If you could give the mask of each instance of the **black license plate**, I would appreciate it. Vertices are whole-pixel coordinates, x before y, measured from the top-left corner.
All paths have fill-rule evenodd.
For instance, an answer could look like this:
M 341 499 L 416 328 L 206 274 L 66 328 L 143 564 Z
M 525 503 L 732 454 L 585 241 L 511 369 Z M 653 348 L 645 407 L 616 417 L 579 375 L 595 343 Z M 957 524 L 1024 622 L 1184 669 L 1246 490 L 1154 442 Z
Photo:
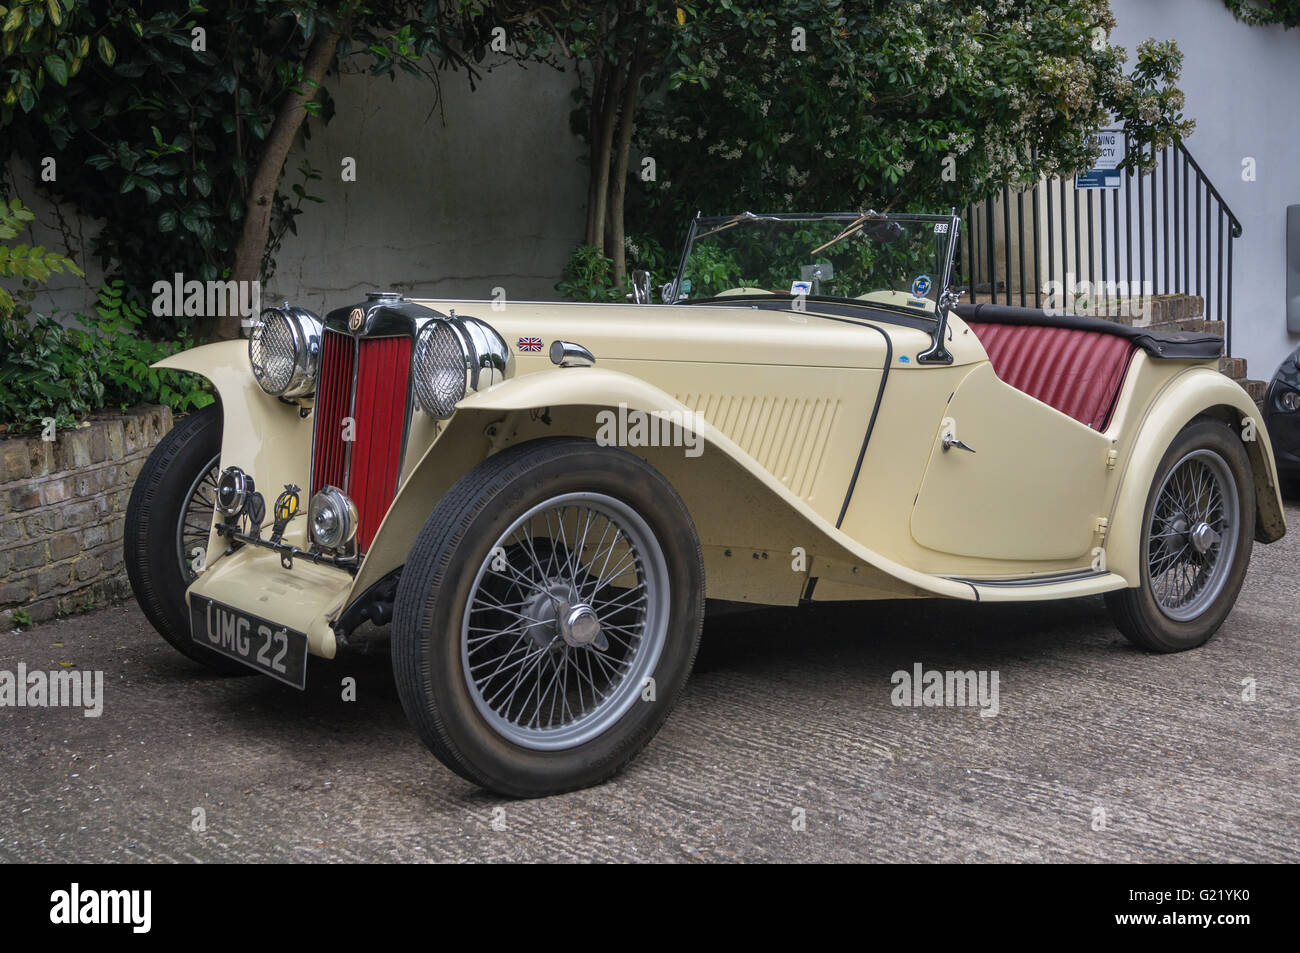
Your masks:
M 299 689 L 305 689 L 308 641 L 306 635 L 197 595 L 190 595 L 191 637 L 197 643 L 224 656 L 237 660 L 262 673 Z

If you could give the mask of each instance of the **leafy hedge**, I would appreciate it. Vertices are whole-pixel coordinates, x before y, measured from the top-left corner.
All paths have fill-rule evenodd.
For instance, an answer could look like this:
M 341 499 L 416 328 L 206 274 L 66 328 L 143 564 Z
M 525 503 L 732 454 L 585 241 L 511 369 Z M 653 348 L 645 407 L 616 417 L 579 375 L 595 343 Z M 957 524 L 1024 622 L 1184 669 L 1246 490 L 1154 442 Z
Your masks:
M 12 434 L 39 431 L 51 417 L 59 429 L 70 428 L 92 411 L 162 403 L 179 412 L 204 407 L 216 400 L 206 379 L 182 372 L 151 369 L 150 364 L 195 344 L 186 334 L 172 343 L 160 343 L 139 337 L 144 310 L 124 298 L 124 283 L 118 280 L 100 288 L 94 316 L 75 314 L 76 325 L 65 326 L 53 316 L 40 314 L 28 321 L 6 322 L 0 365 L 0 433 Z
M 1300 0 L 1225 0 L 1225 4 L 1232 13 L 1240 19 L 1252 25 L 1281 25 L 1288 29 L 1300 26 Z

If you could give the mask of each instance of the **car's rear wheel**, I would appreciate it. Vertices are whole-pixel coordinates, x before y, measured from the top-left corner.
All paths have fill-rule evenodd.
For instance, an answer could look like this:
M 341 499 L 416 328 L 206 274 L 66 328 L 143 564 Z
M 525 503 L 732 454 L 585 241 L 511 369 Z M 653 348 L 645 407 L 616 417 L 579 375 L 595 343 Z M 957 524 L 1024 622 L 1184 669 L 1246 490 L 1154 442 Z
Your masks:
M 124 561 L 131 588 L 147 619 L 170 645 L 189 658 L 223 674 L 249 674 L 251 670 L 193 642 L 184 592 L 197 576 L 207 545 L 212 522 L 222 436 L 222 412 L 216 403 L 178 421 L 151 452 L 137 478 L 128 502 L 124 532 Z
M 1107 602 L 1117 626 L 1135 645 L 1154 652 L 1175 652 L 1201 646 L 1219 629 L 1234 605 L 1246 573 L 1253 542 L 1256 499 L 1249 459 L 1240 437 L 1219 420 L 1198 420 L 1179 433 L 1161 461 L 1146 505 L 1141 546 L 1141 586 L 1107 594 Z
M 705 605 L 700 545 L 685 505 L 664 478 L 643 460 L 627 452 L 576 439 L 542 440 L 501 452 L 467 473 L 441 500 L 418 537 L 401 576 L 396 598 L 392 652 L 396 680 L 403 707 L 425 743 L 448 767 L 477 784 L 511 796 L 541 796 L 595 784 L 615 773 L 648 742 L 663 722 L 687 679 L 697 648 Z

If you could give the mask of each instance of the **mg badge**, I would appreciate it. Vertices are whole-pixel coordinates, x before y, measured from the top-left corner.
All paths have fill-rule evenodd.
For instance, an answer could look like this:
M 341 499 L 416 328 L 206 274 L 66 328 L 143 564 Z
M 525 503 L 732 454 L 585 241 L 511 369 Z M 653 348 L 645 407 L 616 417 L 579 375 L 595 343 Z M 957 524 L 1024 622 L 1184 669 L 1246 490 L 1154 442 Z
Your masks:
M 364 322 L 364 313 L 362 309 L 358 308 L 354 308 L 349 314 L 348 325 L 351 331 L 356 331 L 360 330 Z

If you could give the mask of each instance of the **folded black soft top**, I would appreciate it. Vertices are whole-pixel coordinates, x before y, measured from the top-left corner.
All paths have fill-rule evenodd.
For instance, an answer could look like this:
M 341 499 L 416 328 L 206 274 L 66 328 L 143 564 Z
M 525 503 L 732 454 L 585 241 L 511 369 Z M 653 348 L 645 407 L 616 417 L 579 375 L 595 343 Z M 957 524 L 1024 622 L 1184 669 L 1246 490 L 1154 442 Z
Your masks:
M 1218 359 L 1223 353 L 1223 339 L 1218 335 L 1188 332 L 1160 332 L 1121 324 L 1094 317 L 1050 314 L 1041 309 L 984 303 L 957 305 L 951 310 L 964 320 L 999 324 L 1049 326 L 1092 331 L 1120 336 L 1133 342 L 1154 358 L 1190 360 Z

